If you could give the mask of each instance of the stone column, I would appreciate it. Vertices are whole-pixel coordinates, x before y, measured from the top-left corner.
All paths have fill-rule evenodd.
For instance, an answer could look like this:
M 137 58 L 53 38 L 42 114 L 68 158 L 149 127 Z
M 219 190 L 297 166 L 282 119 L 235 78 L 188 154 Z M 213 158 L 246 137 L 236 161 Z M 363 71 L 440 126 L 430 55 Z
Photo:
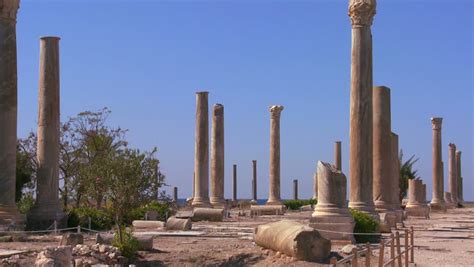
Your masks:
M 194 165 L 195 173 L 195 191 L 192 206 L 199 207 L 206 207 L 210 206 L 209 197 L 209 133 L 208 110 L 208 92 L 196 92 L 196 119 L 195 142 L 195 161 Z
M 17 127 L 17 59 L 16 36 L 16 23 L 17 11 L 19 8 L 19 0 L 0 0 L 0 130 L 0 214 L 0 224 L 7 224 L 13 221 L 18 225 L 24 223 L 24 217 L 20 215 L 15 203 L 16 175 L 16 159 Z
M 393 207 L 391 203 L 393 199 L 392 195 L 393 191 L 392 186 L 393 177 L 392 166 L 393 163 L 391 149 L 392 145 L 391 138 L 391 122 L 390 89 L 384 86 L 378 86 L 373 88 L 373 173 L 373 198 L 376 209 L 379 212 L 386 212 Z
M 60 95 L 59 42 L 60 38 L 56 37 L 44 37 L 40 39 L 40 64 L 39 87 L 39 104 L 37 146 L 38 171 L 37 176 L 37 195 L 35 205 L 28 215 L 28 227 L 42 229 L 51 225 L 56 220 L 60 220 L 63 215 L 60 205 L 58 196 L 59 190 L 59 164 L 60 142 Z
M 358 210 L 371 214 L 373 217 L 378 218 L 374 208 L 373 198 L 372 149 L 372 72 L 371 68 L 372 54 L 372 46 L 371 27 L 376 8 L 376 0 L 350 0 L 349 7 L 349 15 L 351 19 L 352 26 L 351 85 L 350 110 L 350 198 L 349 206 Z
M 432 126 L 432 157 L 433 189 L 433 193 L 431 202 L 430 206 L 432 210 L 438 210 L 445 211 L 445 204 L 443 192 L 444 192 L 444 186 L 442 164 L 442 155 L 441 138 L 442 118 L 431 118 Z
M 458 203 L 458 176 L 457 172 L 456 153 L 456 145 L 450 142 L 449 147 L 449 163 L 448 167 L 449 171 L 449 178 L 448 176 L 449 181 L 448 186 L 449 184 L 449 191 L 451 194 L 451 200 L 454 207 L 457 207 Z
M 318 197 L 318 181 L 317 170 L 313 175 L 313 199 L 317 199 Z
M 225 205 L 224 192 L 224 157 L 224 109 L 223 105 L 219 104 L 215 104 L 213 108 L 212 134 L 211 141 L 211 194 L 210 201 L 213 206 L 221 206 Z
M 429 209 L 426 203 L 423 199 L 424 195 L 425 196 L 423 192 L 424 188 L 423 184 L 421 180 L 410 179 L 408 182 L 408 202 L 405 209 L 408 216 L 423 217 L 427 218 L 429 214 Z
M 354 238 L 352 234 L 342 234 L 337 232 L 349 233 L 353 233 L 355 222 L 348 209 L 346 200 L 347 184 L 347 180 L 344 174 L 338 170 L 331 164 L 319 161 L 317 169 L 318 185 L 318 201 L 310 220 L 310 226 L 316 229 L 329 230 L 329 232 L 324 231 L 320 231 L 320 234 L 325 238 L 332 240 L 349 240 L 354 241 Z
M 237 197 L 237 166 L 235 163 L 233 166 L 233 181 L 232 186 L 233 190 L 232 197 L 232 201 L 236 201 L 238 200 Z
M 391 192 L 392 190 L 391 201 L 391 206 L 393 210 L 398 211 L 402 211 L 401 207 L 400 198 L 400 184 L 401 176 L 400 171 L 399 148 L 399 139 L 398 135 L 392 132 L 390 137 L 391 143 L 391 165 L 390 170 L 391 168 L 390 183 L 389 181 L 390 187 Z
M 295 179 L 293 181 L 293 198 L 294 200 L 298 200 L 298 181 L 299 180 Z
M 426 184 L 423 184 L 423 195 L 422 199 L 424 204 L 426 204 L 427 200 L 426 198 L 427 192 Z
M 458 200 L 461 204 L 464 201 L 463 196 L 462 178 L 461 169 L 461 151 L 457 150 L 456 153 L 457 172 L 458 180 Z
M 342 162 L 341 145 L 341 141 L 336 141 L 335 144 L 335 163 L 334 163 L 337 169 L 340 170 L 342 169 Z
M 257 197 L 257 162 L 256 160 L 252 160 L 252 168 L 253 172 L 252 185 L 252 201 L 253 203 L 257 203 L 258 198 Z
M 454 205 L 452 201 L 452 196 L 450 192 L 444 192 L 444 195 L 445 207 L 448 209 L 454 208 Z
M 269 205 L 281 205 L 282 203 L 280 196 L 280 122 L 281 112 L 285 107 L 277 105 L 275 106 L 271 106 L 269 110 L 271 114 L 270 129 L 270 155 L 269 186 L 269 198 L 266 204 Z
M 178 189 L 179 188 L 175 187 L 173 189 L 173 200 L 176 204 L 178 201 Z

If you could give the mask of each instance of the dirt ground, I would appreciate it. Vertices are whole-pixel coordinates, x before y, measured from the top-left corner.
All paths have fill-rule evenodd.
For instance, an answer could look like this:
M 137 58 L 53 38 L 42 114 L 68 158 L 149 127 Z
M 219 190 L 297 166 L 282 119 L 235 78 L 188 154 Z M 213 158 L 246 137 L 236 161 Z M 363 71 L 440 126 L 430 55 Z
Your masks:
M 297 261 L 269 250 L 265 250 L 255 245 L 252 239 L 253 228 L 260 224 L 283 219 L 289 219 L 308 223 L 312 212 L 289 212 L 282 216 L 263 216 L 256 218 L 252 218 L 235 214 L 224 222 L 216 223 L 202 222 L 194 223 L 192 231 L 186 236 L 156 236 L 154 240 L 154 252 L 141 252 L 136 266 L 324 266 L 324 263 L 316 263 Z M 445 213 L 432 213 L 430 220 L 410 218 L 404 222 L 407 227 L 413 226 L 415 230 L 415 262 L 417 266 L 474 266 L 474 204 L 468 207 L 460 209 L 452 209 Z M 38 252 L 48 246 L 53 246 L 59 244 L 60 236 L 49 235 L 47 236 L 28 236 L 28 242 L 12 242 L 0 243 L 0 252 L 11 249 L 29 251 L 26 253 L 14 256 L 21 266 L 32 266 Z M 339 249 L 345 244 L 332 244 L 333 256 L 338 256 Z M 95 239 L 95 235 L 86 235 L 86 244 L 92 244 Z M 378 251 L 374 250 L 371 263 L 377 262 Z M 358 266 L 363 266 L 364 260 Z

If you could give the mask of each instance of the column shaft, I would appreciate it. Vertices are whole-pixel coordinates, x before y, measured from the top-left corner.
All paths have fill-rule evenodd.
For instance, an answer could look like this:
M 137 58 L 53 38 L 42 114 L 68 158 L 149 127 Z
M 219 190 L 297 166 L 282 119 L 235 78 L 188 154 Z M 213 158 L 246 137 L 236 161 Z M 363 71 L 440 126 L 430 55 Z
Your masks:
M 442 158 L 441 136 L 442 118 L 432 118 L 432 162 L 433 184 L 433 193 L 431 203 L 431 209 L 436 210 L 445 210 L 443 173 Z
M 211 194 L 210 201 L 212 205 L 225 205 L 224 192 L 224 151 L 224 107 L 220 104 L 216 104 L 213 108 L 212 134 L 211 143 Z
M 271 116 L 270 125 L 270 153 L 269 188 L 269 198 L 267 202 L 268 205 L 274 204 L 278 205 L 282 203 L 280 196 L 280 121 L 281 111 L 283 110 L 283 106 L 271 106 L 270 109 Z
M 299 180 L 295 179 L 293 181 L 293 198 L 294 200 L 298 200 L 298 181 Z
M 254 160 L 252 162 L 253 175 L 252 184 L 252 200 L 256 202 L 258 200 L 257 197 L 257 162 L 258 161 Z
M 457 168 L 456 157 L 456 145 L 451 143 L 450 145 L 449 143 L 449 163 L 448 167 L 449 171 L 449 184 L 448 182 L 449 187 L 449 191 L 451 194 L 451 199 L 454 206 L 455 207 L 457 207 L 458 201 L 458 184 L 457 186 L 458 180 Z
M 457 152 L 456 150 L 456 161 L 457 167 L 458 185 L 458 201 L 460 202 L 464 202 L 462 194 L 463 195 L 462 191 L 463 191 L 462 185 L 462 181 L 461 164 L 461 154 L 462 152 L 458 150 Z
M 175 187 L 173 189 L 173 200 L 176 204 L 178 201 L 178 189 L 179 188 Z
M 198 92 L 196 95 L 196 120 L 195 143 L 195 162 L 194 166 L 195 172 L 195 191 L 192 206 L 210 206 L 209 199 L 209 132 L 208 109 L 208 92 Z
M 335 163 L 334 163 L 338 171 L 339 169 L 339 172 L 342 168 L 342 162 L 341 145 L 341 141 L 336 141 L 335 144 Z
M 237 201 L 237 166 L 235 163 L 233 166 L 233 181 L 232 186 L 233 190 L 232 199 L 233 201 Z

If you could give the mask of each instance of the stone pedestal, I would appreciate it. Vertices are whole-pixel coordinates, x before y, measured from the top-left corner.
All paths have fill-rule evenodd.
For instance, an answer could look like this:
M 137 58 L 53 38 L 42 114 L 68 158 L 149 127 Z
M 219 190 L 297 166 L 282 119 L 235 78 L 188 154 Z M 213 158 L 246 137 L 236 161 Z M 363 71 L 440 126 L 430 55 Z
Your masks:
M 331 164 L 318 161 L 318 201 L 311 219 L 310 220 L 310 226 L 318 230 L 323 237 L 332 240 L 350 240 L 351 242 L 355 242 L 353 235 L 334 233 L 333 232 L 353 232 L 355 224 L 354 220 L 347 207 L 346 197 L 347 189 L 347 181 L 345 175 L 337 169 Z
M 451 194 L 451 201 L 453 206 L 456 207 L 458 206 L 458 176 L 457 172 L 456 153 L 456 145 L 451 143 L 449 145 L 449 154 L 448 175 L 449 173 L 448 179 L 449 191 Z
M 337 141 L 336 140 L 334 150 L 335 148 L 335 153 L 334 155 L 335 157 L 334 162 L 335 167 L 336 165 L 337 170 L 341 171 L 342 169 L 342 158 L 341 145 L 341 141 Z
M 18 228 L 22 228 L 25 220 L 24 216 L 19 213 L 15 202 L 16 164 L 17 122 L 17 60 L 16 37 L 16 22 L 17 12 L 19 8 L 19 0 L 0 0 L 0 97 L 0 182 L 0 225 L 14 223 Z
M 409 185 L 408 190 L 408 202 L 405 209 L 407 216 L 414 217 L 420 217 L 429 218 L 429 208 L 424 199 L 425 195 L 424 190 L 426 188 L 423 184 L 421 180 L 412 179 L 408 181 Z
M 224 157 L 224 109 L 223 105 L 219 104 L 215 104 L 213 108 L 212 132 L 211 143 L 211 193 L 210 202 L 213 206 L 220 207 L 225 206 L 224 191 L 224 178 L 225 174 Z
M 195 143 L 195 162 L 194 166 L 195 174 L 195 189 L 192 206 L 197 207 L 210 207 L 209 194 L 209 133 L 208 110 L 208 92 L 196 92 L 196 120 Z
M 60 136 L 60 99 L 59 42 L 60 38 L 56 37 L 44 37 L 40 39 L 40 63 L 39 96 L 39 108 L 37 142 L 37 156 L 38 162 L 37 185 L 37 193 L 35 205 L 29 212 L 27 225 L 29 229 L 45 229 L 52 225 L 56 219 L 59 223 L 64 216 L 58 199 L 59 189 L 59 168 Z
M 269 186 L 269 197 L 266 205 L 281 205 L 282 203 L 280 195 L 280 123 L 281 111 L 285 108 L 282 106 L 275 105 L 277 106 L 271 106 L 269 109 L 271 115 L 270 126 L 270 155 Z
M 352 27 L 351 80 L 350 107 L 350 180 L 350 199 L 349 206 L 353 208 L 369 214 L 378 219 L 378 214 L 375 212 L 373 200 L 372 139 L 372 42 L 371 27 L 376 7 L 375 0 L 350 0 L 349 7 L 349 15 L 351 19 Z
M 442 118 L 431 118 L 432 126 L 432 163 L 433 183 L 432 181 L 433 190 L 432 201 L 431 199 L 430 207 L 432 211 L 444 211 L 446 210 L 444 198 L 443 194 L 444 190 L 444 183 L 443 174 L 442 159 L 441 134 L 442 122 Z
M 257 196 L 257 162 L 256 160 L 252 160 L 252 169 L 253 173 L 252 184 L 252 198 L 251 202 L 252 204 L 256 204 L 258 199 Z

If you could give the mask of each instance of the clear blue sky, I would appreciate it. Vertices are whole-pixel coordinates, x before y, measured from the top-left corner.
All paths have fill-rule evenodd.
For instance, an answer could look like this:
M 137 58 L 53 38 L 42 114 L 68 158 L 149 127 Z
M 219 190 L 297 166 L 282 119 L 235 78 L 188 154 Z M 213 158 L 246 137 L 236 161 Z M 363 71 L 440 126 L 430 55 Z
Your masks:
M 312 176 L 317 160 L 333 161 L 333 141 L 343 141 L 343 171 L 348 175 L 349 98 L 351 26 L 347 13 L 347 1 L 270 1 L 266 0 L 202 1 L 65 1 L 23 0 L 18 19 L 19 136 L 24 136 L 31 130 L 36 130 L 38 81 L 39 36 L 60 35 L 61 63 L 61 119 L 65 120 L 81 111 L 109 107 L 112 111 L 111 124 L 130 129 L 129 138 L 133 146 L 145 149 L 158 146 L 162 169 L 169 184 L 178 186 L 180 197 L 191 196 L 194 146 L 195 91 L 210 91 L 210 104 L 221 103 L 225 106 L 226 169 L 225 194 L 230 198 L 232 164 L 238 164 L 239 198 L 249 198 L 251 193 L 251 160 L 258 159 L 259 199 L 268 197 L 269 117 L 268 107 L 272 104 L 285 105 L 281 121 L 281 178 L 282 197 L 291 198 L 292 179 L 300 179 L 300 198 L 312 197 Z M 443 116 L 443 160 L 448 163 L 448 142 L 455 142 L 462 153 L 465 199 L 474 200 L 473 145 L 473 2 L 469 0 L 419 1 L 391 1 L 379 1 L 373 28 L 374 85 L 386 85 L 392 89 L 392 128 L 400 137 L 400 144 L 407 157 L 415 153 L 420 159 L 416 167 L 431 192 L 431 116 Z M 445 187 L 447 191 L 447 165 L 445 165 Z

